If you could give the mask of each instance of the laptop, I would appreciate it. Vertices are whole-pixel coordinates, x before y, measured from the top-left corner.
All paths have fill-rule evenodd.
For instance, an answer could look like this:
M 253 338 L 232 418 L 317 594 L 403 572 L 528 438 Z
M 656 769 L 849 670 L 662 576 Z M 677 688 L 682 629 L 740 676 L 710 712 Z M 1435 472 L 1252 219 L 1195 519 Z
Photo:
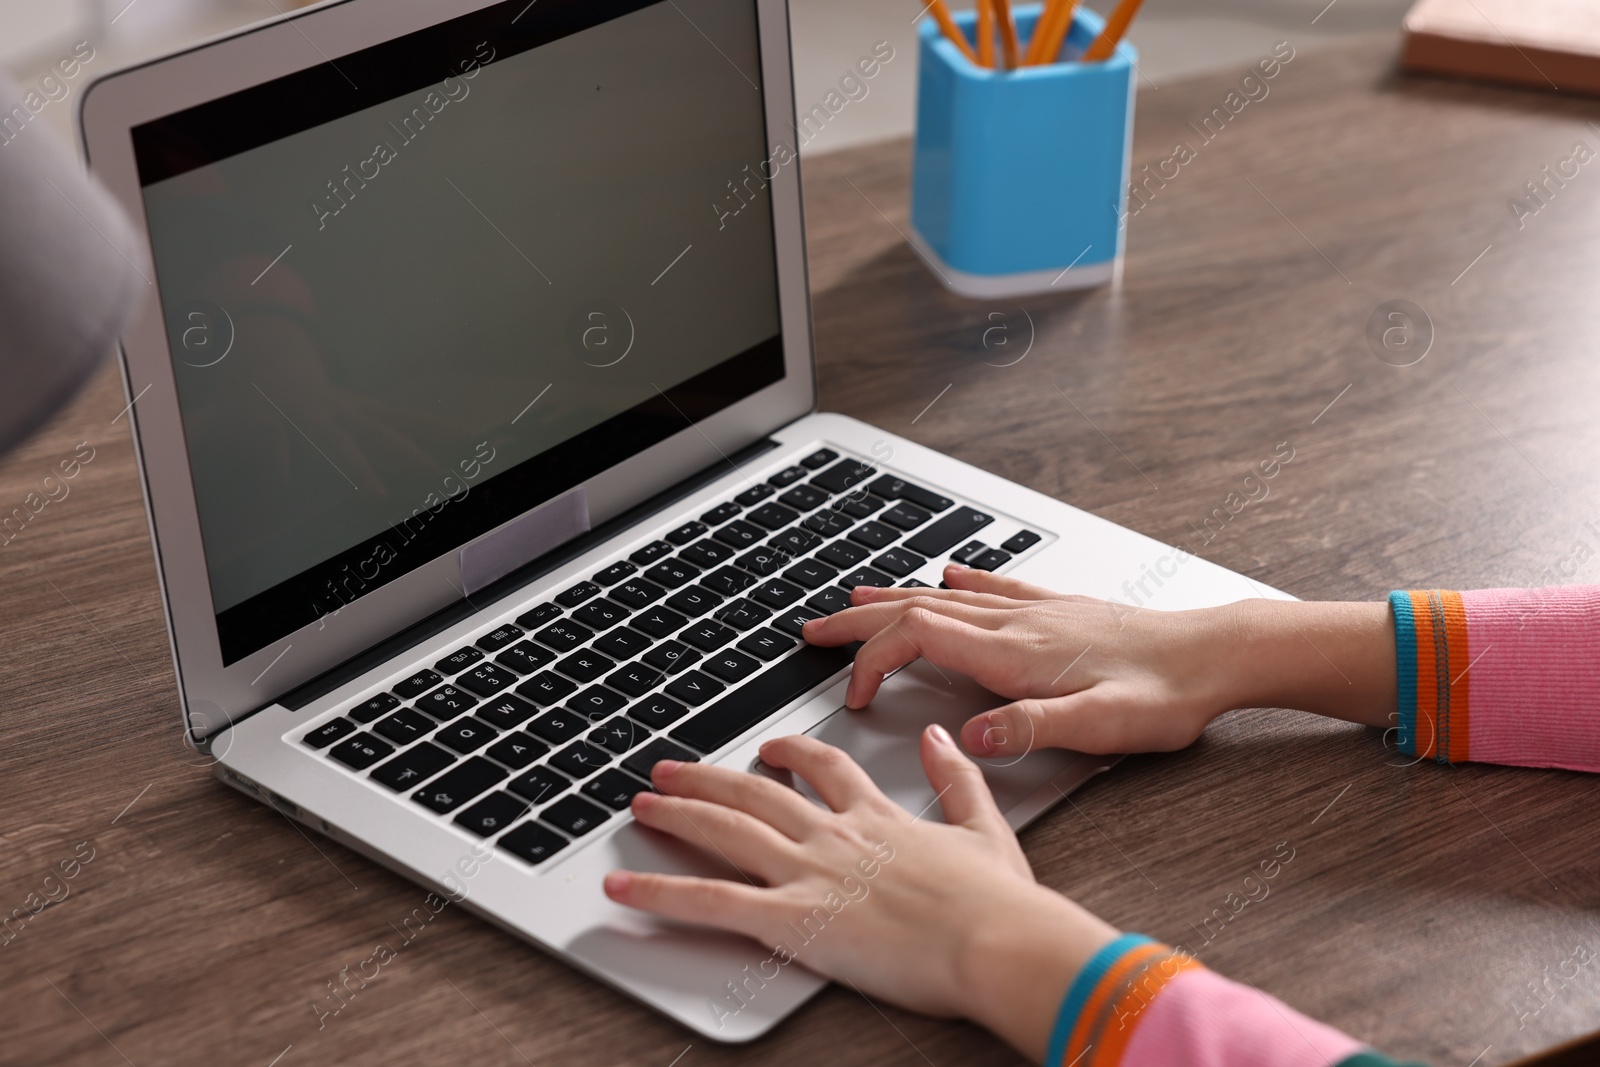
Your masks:
M 826 984 L 802 966 L 767 972 L 768 950 L 741 938 L 659 920 L 608 902 L 600 881 L 614 867 L 733 875 L 720 861 L 633 824 L 627 806 L 663 756 L 756 770 L 762 740 L 803 731 L 846 748 L 907 811 L 940 817 L 917 757 L 916 734 L 931 720 L 953 728 L 1000 699 L 922 662 L 897 672 L 865 712 L 841 710 L 852 650 L 805 646 L 803 620 L 842 609 L 853 585 L 934 585 L 951 558 L 1057 589 L 1159 608 L 1190 608 L 1265 593 L 1238 575 L 868 424 L 816 410 L 787 13 L 784 0 L 347 0 L 322 5 L 99 79 L 80 105 L 89 162 L 148 236 L 154 266 L 141 318 L 122 336 L 123 366 L 187 736 L 213 757 L 220 781 L 392 869 L 714 1040 L 760 1036 Z M 1112 761 L 1046 749 L 984 768 L 1009 823 L 1021 828 Z

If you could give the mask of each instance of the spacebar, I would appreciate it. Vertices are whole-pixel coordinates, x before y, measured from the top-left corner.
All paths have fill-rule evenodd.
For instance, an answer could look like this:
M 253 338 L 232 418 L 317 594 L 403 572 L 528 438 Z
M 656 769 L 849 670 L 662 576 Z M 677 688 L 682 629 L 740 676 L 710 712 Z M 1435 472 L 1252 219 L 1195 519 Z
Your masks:
M 851 663 L 858 645 L 831 648 L 807 645 L 706 708 L 671 731 L 670 736 L 706 754 L 710 754 L 749 729 L 767 719 Z

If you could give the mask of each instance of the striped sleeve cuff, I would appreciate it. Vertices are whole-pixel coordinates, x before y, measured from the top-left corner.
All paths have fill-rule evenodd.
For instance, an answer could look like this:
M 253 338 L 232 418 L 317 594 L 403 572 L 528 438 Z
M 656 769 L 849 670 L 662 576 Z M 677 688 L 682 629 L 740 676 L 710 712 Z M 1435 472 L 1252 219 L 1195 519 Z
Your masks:
M 1186 970 L 1200 969 L 1200 964 L 1191 957 L 1141 935 L 1127 933 L 1100 949 L 1077 975 L 1061 1005 L 1047 1050 L 1044 1067 L 1117 1067 L 1143 1011 L 1169 980 Z
M 1469 681 L 1468 670 L 1470 663 L 1466 609 L 1460 593 L 1440 590 L 1396 591 L 1388 596 L 1395 624 L 1398 712 L 1398 746 L 1401 752 L 1445 763 L 1465 762 L 1469 759 L 1470 745 Z

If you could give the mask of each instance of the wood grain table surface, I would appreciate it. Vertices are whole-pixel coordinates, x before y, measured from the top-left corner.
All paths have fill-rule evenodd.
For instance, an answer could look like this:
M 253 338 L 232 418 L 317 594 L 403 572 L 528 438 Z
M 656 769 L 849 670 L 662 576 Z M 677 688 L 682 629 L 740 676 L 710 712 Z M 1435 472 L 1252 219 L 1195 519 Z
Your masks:
M 985 303 L 944 294 L 905 242 L 909 145 L 874 145 L 809 161 L 806 182 L 822 408 L 860 417 L 1173 544 L 1182 542 L 1255 580 L 1310 598 L 1378 598 L 1395 586 L 1467 587 L 1600 580 L 1600 359 L 1600 164 L 1570 164 L 1533 213 L 1524 186 L 1600 139 L 1600 101 L 1396 75 L 1397 39 L 1389 36 L 1297 55 L 1208 142 L 1192 128 L 1239 87 L 1237 74 L 1141 88 L 1134 171 L 1189 148 L 1189 157 L 1130 221 L 1125 276 L 1112 289 Z M 422 890 L 223 787 L 181 740 L 170 659 L 120 386 L 110 372 L 0 468 L 0 513 L 16 504 L 83 441 L 94 454 L 70 488 L 0 552 L 0 914 L 67 890 L 0 948 L 0 1060 L 8 1064 L 642 1064 L 1000 1064 L 1019 1058 L 973 1026 L 909 1014 L 834 986 L 758 1044 L 716 1047 L 480 921 L 447 908 L 336 1015 L 317 1019 L 342 968 L 358 965 L 424 899 Z M 1600 836 L 1593 831 L 1600 779 L 1562 772 L 1407 764 L 1377 732 L 1280 711 L 1233 712 L 1185 752 L 1129 759 L 1023 834 L 1040 879 L 1123 927 L 1191 946 L 1205 963 L 1397 1055 L 1441 1065 L 1498 1064 L 1600 1026 L 1600 965 L 1569 962 L 1600 943 Z M 1247 472 L 1286 441 L 1293 453 L 1262 499 L 1226 513 Z M 1401 299 L 1426 313 L 1388 349 L 1368 343 L 1368 323 Z M 1234 914 L 1247 874 L 1270 857 L 1291 855 L 1260 898 Z

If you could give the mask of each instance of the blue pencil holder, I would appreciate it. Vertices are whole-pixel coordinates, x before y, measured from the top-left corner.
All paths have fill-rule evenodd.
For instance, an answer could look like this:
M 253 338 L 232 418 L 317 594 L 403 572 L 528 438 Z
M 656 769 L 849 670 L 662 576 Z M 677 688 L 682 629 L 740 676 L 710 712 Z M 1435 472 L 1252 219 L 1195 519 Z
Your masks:
M 1137 50 L 1125 42 L 1104 62 L 1081 64 L 1075 61 L 1105 26 L 1101 17 L 1080 7 L 1063 48 L 1061 62 L 1009 71 L 982 68 L 967 60 L 930 17 L 921 23 L 917 118 L 911 196 L 911 241 L 949 289 L 968 297 L 989 298 L 1096 286 L 1114 280 L 1121 263 L 1131 146 Z M 1043 5 L 1015 8 L 1019 37 L 1028 40 Z M 969 12 L 954 16 L 970 40 L 976 16 Z

